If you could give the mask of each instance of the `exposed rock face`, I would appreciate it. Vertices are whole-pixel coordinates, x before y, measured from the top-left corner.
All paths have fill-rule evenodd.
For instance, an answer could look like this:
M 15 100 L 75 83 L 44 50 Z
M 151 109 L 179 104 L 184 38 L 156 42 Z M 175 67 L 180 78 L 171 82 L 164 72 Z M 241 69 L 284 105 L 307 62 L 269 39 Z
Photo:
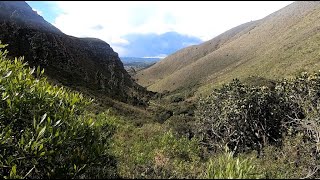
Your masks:
M 8 48 L 10 56 L 23 56 L 30 66 L 40 66 L 45 69 L 45 73 L 51 78 L 67 86 L 76 87 L 84 87 L 104 94 L 115 99 L 127 102 L 137 102 L 140 97 L 144 96 L 146 92 L 144 88 L 136 84 L 125 70 L 122 63 L 119 58 L 117 53 L 113 51 L 109 44 L 101 40 L 93 38 L 78 38 L 66 35 L 45 20 L 35 12 L 32 9 L 26 2 L 12 2 L 0 1 L 0 40 L 4 43 L 9 44 Z

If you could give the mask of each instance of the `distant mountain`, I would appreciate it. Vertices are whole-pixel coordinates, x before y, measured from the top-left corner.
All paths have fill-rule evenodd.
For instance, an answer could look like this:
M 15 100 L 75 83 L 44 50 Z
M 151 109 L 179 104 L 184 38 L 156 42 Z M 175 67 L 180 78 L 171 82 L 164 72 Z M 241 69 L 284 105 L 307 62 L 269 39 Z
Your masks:
M 174 53 L 147 69 L 138 72 L 135 77 L 138 83 L 153 91 L 162 91 L 167 90 L 171 91 L 183 88 L 197 88 L 202 87 L 201 90 L 227 82 L 234 78 L 245 79 L 252 76 L 274 79 L 285 77 L 291 77 L 301 71 L 314 71 L 320 69 L 320 61 L 319 57 L 320 43 L 320 2 L 302 1 L 300 2 L 295 2 L 275 12 L 260 20 L 246 23 L 229 30 L 222 34 L 210 40 L 199 45 L 190 46 Z
M 158 61 L 162 58 L 157 58 L 141 57 L 120 57 L 121 61 L 125 64 L 123 65 L 130 63 L 135 63 L 139 62 L 146 63 L 153 63 Z
M 134 76 L 137 72 L 141 70 L 149 67 L 153 65 L 161 59 L 159 58 L 150 58 L 132 57 L 120 57 L 120 58 L 124 65 L 124 67 L 128 73 L 132 76 Z
M 129 34 L 123 37 L 131 43 L 125 45 L 121 45 L 122 48 L 125 49 L 125 56 L 142 57 L 153 57 L 166 56 L 172 53 L 185 47 L 203 42 L 202 40 L 196 37 L 189 36 L 177 33 L 178 32 L 168 32 L 159 35 L 154 33 L 142 34 Z
M 119 58 L 117 53 L 113 51 L 109 44 L 99 39 L 93 38 L 78 38 L 66 35 L 58 29 L 46 21 L 34 11 L 27 3 L 20 1 L 15 2 L 7 1 L 0 1 L 0 40 L 4 43 L 9 44 L 8 48 L 10 56 L 23 56 L 30 66 L 40 66 L 45 69 L 45 74 L 53 80 L 70 87 L 90 90 L 113 98 L 121 101 L 128 102 L 137 103 L 140 96 L 144 96 L 146 92 L 143 88 L 134 82 L 124 68 L 122 63 Z

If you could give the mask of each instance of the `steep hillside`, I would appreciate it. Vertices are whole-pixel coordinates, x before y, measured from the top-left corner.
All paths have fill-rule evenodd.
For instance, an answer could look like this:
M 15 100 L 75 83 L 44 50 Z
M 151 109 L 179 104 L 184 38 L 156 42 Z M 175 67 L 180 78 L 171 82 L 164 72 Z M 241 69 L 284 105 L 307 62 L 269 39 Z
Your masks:
M 153 66 L 137 74 L 136 78 L 138 79 L 138 82 L 144 86 L 148 86 L 157 83 L 158 81 L 195 62 L 201 58 L 218 49 L 226 43 L 232 41 L 232 39 L 237 38 L 236 34 L 237 35 L 243 31 L 247 31 L 253 28 L 257 22 L 249 22 L 234 28 L 220 35 L 209 41 L 203 43 L 199 45 L 195 45 L 187 47 L 165 58 Z
M 146 94 L 144 89 L 133 81 L 130 76 L 125 70 L 122 63 L 119 58 L 117 53 L 113 51 L 109 44 L 101 40 L 93 38 L 78 38 L 66 35 L 45 20 L 35 12 L 32 9 L 26 2 L 18 2 L 0 1 L 0 39 L 4 43 L 9 44 L 8 49 L 11 56 L 23 56 L 30 66 L 40 66 L 45 69 L 45 73 L 53 80 L 73 88 L 84 89 L 105 95 L 124 102 L 138 103 L 139 99 Z
M 230 30 L 203 44 L 186 48 L 168 57 L 151 67 L 138 73 L 135 77 L 140 85 L 147 86 L 149 90 L 156 91 L 162 91 L 167 90 L 171 91 L 182 88 L 215 86 L 218 84 L 237 78 L 243 79 L 250 76 L 259 76 L 272 79 L 291 76 L 303 70 L 311 71 L 320 69 L 319 59 L 320 39 L 320 2 L 295 2 L 282 9 L 260 20 L 244 24 Z

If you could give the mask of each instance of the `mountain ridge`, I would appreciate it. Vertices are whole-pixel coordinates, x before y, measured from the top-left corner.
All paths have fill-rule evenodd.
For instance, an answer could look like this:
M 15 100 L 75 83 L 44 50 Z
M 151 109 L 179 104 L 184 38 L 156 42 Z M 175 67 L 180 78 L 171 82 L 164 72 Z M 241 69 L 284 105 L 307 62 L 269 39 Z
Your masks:
M 47 22 L 39 15 L 25 2 L 16 2 L 2 1 L 0 4 L 0 38 L 3 43 L 9 44 L 8 49 L 11 56 L 23 56 L 30 66 L 39 66 L 45 69 L 45 74 L 62 84 L 72 88 L 83 87 L 89 91 L 93 91 L 113 98 L 120 101 L 140 104 L 138 101 L 148 93 L 145 89 L 134 82 L 124 68 L 122 63 L 117 53 L 113 51 L 109 44 L 97 38 L 79 38 L 67 35 L 62 32 L 57 28 Z
M 320 2 L 295 2 L 259 20 L 250 22 L 251 24 L 244 24 L 236 27 L 237 32 L 234 38 L 228 36 L 230 30 L 225 32 L 214 38 L 197 46 L 188 47 L 167 57 L 153 66 L 138 73 L 135 77 L 138 83 L 148 88 L 148 90 L 162 92 L 166 90 L 173 91 L 181 88 L 185 88 L 205 86 L 215 86 L 229 81 L 234 78 L 244 79 L 250 76 L 261 76 L 267 78 L 274 79 L 284 77 L 291 77 L 305 66 L 311 66 L 304 68 L 311 71 L 320 68 L 317 62 L 316 50 L 320 45 L 316 43 L 318 38 L 317 29 L 319 27 L 320 7 Z M 194 57 L 198 53 L 200 58 L 191 59 L 190 63 L 184 66 L 178 66 L 180 61 L 184 61 L 184 57 Z M 220 42 L 223 36 L 229 37 L 219 48 L 215 49 L 212 42 Z M 291 67 L 286 71 L 280 71 L 287 66 Z M 190 51 L 191 48 L 198 48 L 198 51 Z M 308 54 L 302 51 L 309 51 L 312 52 Z M 184 56 L 179 56 L 176 54 L 184 54 Z M 172 65 L 166 70 L 167 65 Z M 305 59 L 301 62 L 299 58 Z M 306 63 L 307 59 L 311 62 Z M 305 56 L 300 55 L 305 54 Z

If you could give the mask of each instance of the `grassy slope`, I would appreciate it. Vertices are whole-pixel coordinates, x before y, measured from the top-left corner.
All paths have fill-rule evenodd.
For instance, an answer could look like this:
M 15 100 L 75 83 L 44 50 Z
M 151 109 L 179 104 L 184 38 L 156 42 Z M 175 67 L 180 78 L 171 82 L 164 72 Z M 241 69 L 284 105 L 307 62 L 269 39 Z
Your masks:
M 320 36 L 319 32 L 320 20 L 320 3 L 316 2 L 296 2 L 292 4 L 242 29 L 234 36 L 228 37 L 229 31 L 201 45 L 187 48 L 180 51 L 170 56 L 149 69 L 139 72 L 136 78 L 138 78 L 138 83 L 147 86 L 149 90 L 158 91 L 168 90 L 170 91 L 175 90 L 181 87 L 192 87 L 197 84 L 201 85 L 200 92 L 235 78 L 244 78 L 251 75 L 260 76 L 272 79 L 291 76 L 302 70 L 312 71 L 320 68 L 319 60 Z M 215 49 L 213 44 L 223 36 L 227 37 L 227 41 L 220 43 Z M 177 61 L 185 61 L 184 57 L 191 57 L 187 63 L 178 63 Z M 184 56 L 176 56 L 180 54 L 184 54 Z M 198 51 L 193 49 L 198 47 Z M 151 82 L 146 82 L 149 78 Z
M 77 87 L 67 87 L 75 91 L 80 92 L 86 96 L 96 100 L 94 104 L 93 102 L 93 105 L 89 107 L 90 111 L 91 111 L 97 114 L 106 111 L 106 109 L 112 109 L 112 111 L 115 115 L 122 116 L 131 121 L 132 121 L 133 124 L 138 125 L 145 123 L 153 122 L 154 118 L 152 114 L 145 109 L 147 108 L 136 106 L 134 106 L 130 104 L 124 103 L 108 97 L 106 96 L 102 93 L 97 91 L 89 90 L 80 86 L 75 86 Z M 48 77 L 47 78 L 48 82 L 55 85 L 62 86 L 64 85 L 60 83 L 55 79 Z
M 257 23 L 256 21 L 252 22 L 246 23 L 229 30 L 222 34 L 209 41 L 203 43 L 199 45 L 195 45 L 187 47 L 175 53 L 160 61 L 154 65 L 142 71 L 137 73 L 135 77 L 138 81 L 138 82 L 144 86 L 148 86 L 160 81 L 160 80 L 193 63 L 211 52 L 216 50 L 220 48 L 220 47 L 238 37 L 242 31 L 246 32 L 253 28 Z

